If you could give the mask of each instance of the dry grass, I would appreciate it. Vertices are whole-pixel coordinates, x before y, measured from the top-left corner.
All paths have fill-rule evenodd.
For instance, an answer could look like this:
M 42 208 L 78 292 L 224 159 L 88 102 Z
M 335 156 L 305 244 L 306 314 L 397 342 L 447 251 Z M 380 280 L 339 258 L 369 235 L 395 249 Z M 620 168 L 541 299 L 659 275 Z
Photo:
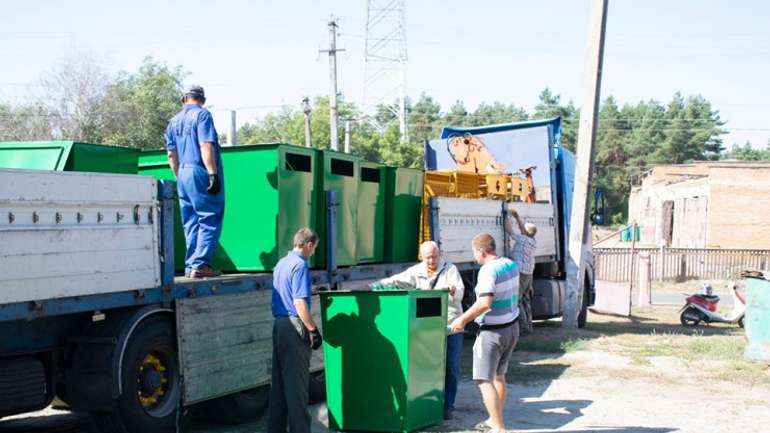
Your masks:
M 522 338 L 514 356 L 515 364 L 509 371 L 509 379 L 527 382 L 552 380 L 563 376 L 592 375 L 620 379 L 646 379 L 673 383 L 689 380 L 720 380 L 748 384 L 770 385 L 770 366 L 744 360 L 745 339 L 743 330 L 734 325 L 686 328 L 679 324 L 677 307 L 657 307 L 635 309 L 631 318 L 590 314 L 587 328 L 576 331 L 562 330 L 558 322 L 537 323 L 534 334 Z

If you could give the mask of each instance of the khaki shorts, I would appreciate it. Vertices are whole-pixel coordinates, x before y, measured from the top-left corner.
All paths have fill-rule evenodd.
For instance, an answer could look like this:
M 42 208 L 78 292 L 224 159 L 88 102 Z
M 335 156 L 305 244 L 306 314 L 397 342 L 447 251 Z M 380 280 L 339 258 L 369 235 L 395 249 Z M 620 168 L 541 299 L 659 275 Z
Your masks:
M 480 380 L 491 381 L 498 376 L 505 376 L 507 371 L 511 355 L 517 343 L 519 336 L 519 325 L 517 320 L 514 324 L 505 328 L 486 330 L 480 330 L 476 338 L 473 348 L 473 380 Z

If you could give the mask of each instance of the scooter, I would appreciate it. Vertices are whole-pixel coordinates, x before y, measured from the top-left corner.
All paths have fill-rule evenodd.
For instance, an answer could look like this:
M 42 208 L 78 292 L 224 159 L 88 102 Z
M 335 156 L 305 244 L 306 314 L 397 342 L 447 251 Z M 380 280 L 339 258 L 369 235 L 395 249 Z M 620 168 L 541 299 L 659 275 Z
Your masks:
M 737 323 L 742 329 L 744 326 L 744 320 L 746 308 L 746 304 L 744 296 L 739 293 L 735 284 L 731 282 L 728 286 L 733 299 L 733 309 L 729 316 L 723 316 L 717 312 L 717 306 L 720 300 L 719 296 L 713 294 L 713 288 L 705 282 L 700 294 L 684 295 L 687 296 L 685 304 L 680 311 L 680 321 L 683 326 L 696 326 L 703 322 L 707 324 L 714 323 Z

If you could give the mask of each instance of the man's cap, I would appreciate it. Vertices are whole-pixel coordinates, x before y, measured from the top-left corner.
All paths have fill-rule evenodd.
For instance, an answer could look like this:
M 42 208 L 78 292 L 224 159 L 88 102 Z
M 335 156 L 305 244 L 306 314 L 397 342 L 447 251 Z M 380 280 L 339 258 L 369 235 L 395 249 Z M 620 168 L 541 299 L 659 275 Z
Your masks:
M 537 227 L 535 224 L 531 223 L 525 223 L 524 227 L 530 237 L 534 237 L 535 236 L 537 231 Z
M 189 85 L 185 90 L 185 96 L 189 95 L 194 97 L 197 98 L 201 99 L 205 98 L 205 93 L 203 87 L 199 85 Z

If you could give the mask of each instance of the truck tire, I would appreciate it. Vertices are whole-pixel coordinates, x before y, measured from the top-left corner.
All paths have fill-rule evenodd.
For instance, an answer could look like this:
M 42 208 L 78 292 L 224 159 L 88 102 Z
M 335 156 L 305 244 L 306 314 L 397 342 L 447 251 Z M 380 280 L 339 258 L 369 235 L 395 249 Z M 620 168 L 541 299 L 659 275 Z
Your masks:
M 91 415 L 103 433 L 163 433 L 176 430 L 177 414 L 181 397 L 181 386 L 175 335 L 172 322 L 164 316 L 154 316 L 140 323 L 131 336 L 123 356 L 121 376 L 122 393 L 117 399 L 115 412 L 95 412 Z
M 580 312 L 578 316 L 578 328 L 583 328 L 586 326 L 588 310 L 588 298 L 589 294 L 587 286 L 590 282 L 586 279 L 585 284 L 584 291 L 582 299 L 582 303 Z
M 234 425 L 257 421 L 265 415 L 269 404 L 270 385 L 265 385 L 259 387 L 211 400 L 195 406 L 194 412 L 199 414 L 199 418 L 219 423 Z

